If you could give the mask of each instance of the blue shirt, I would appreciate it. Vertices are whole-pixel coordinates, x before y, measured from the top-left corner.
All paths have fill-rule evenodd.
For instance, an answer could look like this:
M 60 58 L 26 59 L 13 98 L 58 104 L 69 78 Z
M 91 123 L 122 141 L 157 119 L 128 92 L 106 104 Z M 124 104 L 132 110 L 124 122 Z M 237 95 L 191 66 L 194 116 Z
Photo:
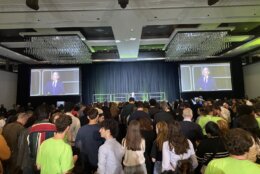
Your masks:
M 104 140 L 100 135 L 99 130 L 100 129 L 99 125 L 95 124 L 96 125 L 86 125 L 80 128 L 76 137 L 75 144 L 75 146 L 79 148 L 81 153 L 82 153 L 84 158 L 89 161 L 92 166 L 97 166 L 98 160 L 98 151 L 99 147 L 103 144 Z

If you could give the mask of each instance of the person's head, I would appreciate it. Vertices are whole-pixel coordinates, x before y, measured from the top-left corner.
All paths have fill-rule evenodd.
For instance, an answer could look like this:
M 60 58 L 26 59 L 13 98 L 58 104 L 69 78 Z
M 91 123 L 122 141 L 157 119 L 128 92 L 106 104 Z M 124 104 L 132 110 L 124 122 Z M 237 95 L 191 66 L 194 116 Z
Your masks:
M 71 102 L 65 102 L 64 111 L 65 112 L 71 112 L 74 108 L 75 105 Z
M 258 123 L 254 116 L 250 115 L 243 115 L 237 118 L 237 127 L 245 130 L 251 133 L 253 137 L 258 144 L 260 144 L 259 138 L 260 136 L 260 129 L 258 125 Z
M 98 119 L 98 110 L 94 108 L 90 109 L 87 113 L 87 116 L 90 121 L 96 121 L 97 123 Z
M 134 103 L 135 101 L 136 100 L 132 97 L 129 98 L 129 103 Z
M 205 109 L 205 114 L 208 115 L 213 115 L 213 110 L 212 106 L 206 106 Z
M 5 105 L 1 104 L 1 108 L 4 108 L 4 106 Z
M 209 67 L 204 67 L 202 70 L 202 74 L 204 77 L 208 77 L 210 73 L 209 69 L 207 68 Z
M 219 105 L 213 105 L 213 115 L 216 116 L 220 116 L 221 114 L 221 109 Z
M 160 106 L 163 111 L 168 111 L 169 109 L 169 104 L 168 106 L 167 102 L 164 101 L 160 103 Z
M 143 110 L 144 108 L 144 103 L 142 101 L 138 101 L 136 104 L 137 109 L 139 110 Z
M 193 115 L 193 113 L 191 109 L 190 108 L 186 108 L 184 109 L 182 114 L 184 119 L 186 118 L 187 119 L 192 119 Z
M 138 120 L 140 124 L 140 129 L 149 131 L 153 130 L 152 122 L 149 118 L 145 117 L 140 117 Z
M 129 149 L 136 150 L 140 150 L 141 148 L 141 143 L 142 137 L 140 131 L 140 123 L 136 120 L 132 120 L 128 126 L 126 135 L 125 140 L 126 140 L 125 143 L 127 148 Z
M 54 124 L 55 124 L 56 121 L 59 117 L 63 115 L 63 113 L 61 112 L 55 112 L 51 115 L 50 119 L 50 122 Z
M 101 136 L 102 137 L 106 139 L 110 138 L 111 137 L 115 138 L 116 136 L 117 138 L 118 132 L 118 123 L 113 119 L 107 119 L 103 121 L 100 125 L 100 127 L 101 127 L 99 131 Z
M 29 118 L 29 117 L 26 113 L 22 112 L 23 113 L 18 113 L 17 118 L 17 120 L 15 120 L 23 125 L 25 125 L 27 121 Z
M 96 108 L 95 108 L 98 112 L 98 122 L 100 123 L 104 121 L 105 119 L 104 113 L 102 109 Z
M 198 108 L 197 112 L 199 116 L 205 116 L 206 115 L 205 108 L 203 107 L 199 107 L 201 108 Z
M 215 123 L 211 121 L 209 122 L 205 125 L 205 129 L 208 136 L 210 137 L 214 137 L 219 136 L 221 132 L 220 131 L 218 124 Z
M 38 106 L 35 110 L 34 114 L 38 120 L 44 120 L 49 118 L 50 111 L 50 107 L 46 104 L 41 104 L 43 105 Z
M 251 106 L 245 105 L 241 105 L 237 107 L 237 114 L 238 116 L 243 115 L 251 115 L 253 112 L 253 107 Z
M 181 127 L 179 122 L 175 121 L 171 121 L 168 125 L 168 138 L 170 150 L 172 150 L 174 147 L 175 152 L 177 155 L 181 154 L 186 153 L 189 147 L 188 141 L 182 133 L 181 131 Z
M 68 131 L 69 130 L 69 126 L 70 126 L 72 122 L 72 118 L 69 116 L 65 114 L 61 114 L 63 115 L 60 115 L 59 119 L 58 117 L 56 121 L 55 120 L 55 125 L 58 133 L 63 133 Z
M 150 106 L 156 106 L 157 104 L 156 100 L 154 99 L 150 99 L 149 102 Z
M 168 126 L 166 122 L 164 121 L 159 121 L 156 125 L 156 129 L 157 137 L 155 141 L 156 141 L 156 144 L 160 151 L 161 150 L 162 150 L 163 143 L 166 141 L 167 141 L 168 133 Z
M 236 129 L 230 129 L 226 134 L 224 137 L 224 142 L 226 149 L 231 155 L 235 155 L 239 156 L 244 155 L 248 152 L 249 152 L 250 147 L 253 146 L 254 142 L 252 137 L 250 133 L 244 130 L 239 128 L 234 128 Z
M 55 71 L 52 73 L 52 77 L 51 77 L 53 81 L 58 81 L 60 77 L 58 72 L 56 71 Z

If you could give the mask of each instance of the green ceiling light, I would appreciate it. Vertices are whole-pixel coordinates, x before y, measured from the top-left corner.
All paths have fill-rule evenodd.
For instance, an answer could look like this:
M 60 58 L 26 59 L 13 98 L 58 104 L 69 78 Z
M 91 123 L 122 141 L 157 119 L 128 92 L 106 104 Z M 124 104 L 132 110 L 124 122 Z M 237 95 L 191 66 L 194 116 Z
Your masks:
M 253 38 L 255 36 L 251 35 L 241 35 L 239 36 L 227 36 L 226 38 L 226 42 L 242 42 L 247 41 Z
M 222 55 L 223 56 L 235 56 L 251 50 L 256 48 L 260 47 L 260 37 L 257 38 L 242 45 L 237 47 L 234 49 L 227 52 Z
M 151 45 L 140 45 L 140 49 L 161 49 L 162 50 L 164 48 L 165 44 L 153 44 Z

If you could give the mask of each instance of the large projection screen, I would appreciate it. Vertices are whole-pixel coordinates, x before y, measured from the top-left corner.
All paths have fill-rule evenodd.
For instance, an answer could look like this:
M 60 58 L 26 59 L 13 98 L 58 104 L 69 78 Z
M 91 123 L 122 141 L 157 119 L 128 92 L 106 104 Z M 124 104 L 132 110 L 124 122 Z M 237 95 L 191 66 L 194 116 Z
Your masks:
M 49 69 L 43 68 L 45 69 L 31 69 L 30 97 L 31 96 L 52 96 L 71 95 L 79 95 L 80 93 L 79 80 L 79 68 L 57 68 Z
M 182 92 L 203 91 L 225 91 L 232 90 L 231 76 L 230 67 L 230 63 L 211 63 L 209 64 L 182 64 L 180 65 L 181 87 Z

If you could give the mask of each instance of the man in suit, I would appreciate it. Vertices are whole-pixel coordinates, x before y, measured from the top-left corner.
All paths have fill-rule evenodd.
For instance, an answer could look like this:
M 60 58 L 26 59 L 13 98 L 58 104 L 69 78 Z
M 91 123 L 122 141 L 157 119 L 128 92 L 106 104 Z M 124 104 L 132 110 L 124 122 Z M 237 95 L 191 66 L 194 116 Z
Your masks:
M 213 79 L 210 75 L 209 77 L 210 72 L 208 68 L 209 67 L 204 67 L 202 70 L 202 75 L 197 81 L 195 90 L 196 89 L 198 91 L 210 91 L 217 90 L 216 81 L 215 83 L 214 77 Z
M 54 72 L 53 72 L 51 77 L 51 81 L 48 81 L 46 85 L 45 84 L 44 93 L 46 95 L 62 95 L 64 92 L 64 84 L 60 81 L 59 80 L 60 76 L 58 72 L 56 71 Z

